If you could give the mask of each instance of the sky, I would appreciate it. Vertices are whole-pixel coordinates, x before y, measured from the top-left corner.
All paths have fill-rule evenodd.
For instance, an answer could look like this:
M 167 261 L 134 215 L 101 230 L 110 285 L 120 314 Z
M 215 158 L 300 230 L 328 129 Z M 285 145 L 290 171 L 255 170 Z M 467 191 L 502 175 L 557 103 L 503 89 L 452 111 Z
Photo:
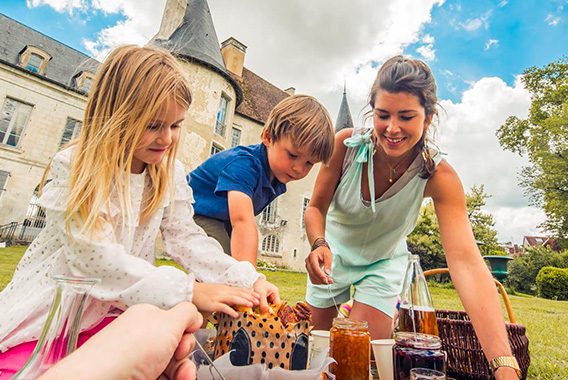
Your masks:
M 523 71 L 532 66 L 543 66 L 568 55 L 568 0 L 478 0 L 474 1 L 440 0 L 290 0 L 282 1 L 250 0 L 208 0 L 219 42 L 232 36 L 247 46 L 245 66 L 282 89 L 294 87 L 296 92 L 314 95 L 326 106 L 334 121 L 340 105 L 344 83 L 355 125 L 361 125 L 370 88 L 380 64 L 393 55 L 403 54 L 422 59 L 430 65 L 437 80 L 440 112 L 435 141 L 459 175 L 467 192 L 475 185 L 483 185 L 490 196 L 483 211 L 493 214 L 499 242 L 522 243 L 523 235 L 542 234 L 538 226 L 546 218 L 541 210 L 532 206 L 519 184 L 520 169 L 529 163 L 525 158 L 501 149 L 495 134 L 508 116 L 527 117 L 531 97 L 520 82 Z M 53 38 L 100 60 L 116 45 L 127 43 L 144 44 L 158 32 L 166 0 L 0 0 L 0 12 Z

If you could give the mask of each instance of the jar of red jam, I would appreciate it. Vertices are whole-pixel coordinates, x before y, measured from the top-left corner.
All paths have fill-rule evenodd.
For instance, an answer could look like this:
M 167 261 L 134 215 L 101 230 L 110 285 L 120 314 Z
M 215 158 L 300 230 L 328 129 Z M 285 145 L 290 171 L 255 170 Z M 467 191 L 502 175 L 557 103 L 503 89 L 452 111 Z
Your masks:
M 406 380 L 410 379 L 410 370 L 413 368 L 426 368 L 436 370 L 445 373 L 446 369 L 446 354 L 441 348 L 441 339 L 437 336 L 426 334 L 407 332 L 399 332 L 395 334 L 395 345 L 393 346 L 394 380 Z
M 363 321 L 355 321 L 344 318 L 335 318 L 330 333 L 330 356 L 338 362 L 331 365 L 331 372 L 336 376 L 336 380 L 369 380 L 370 355 L 370 336 L 367 322 Z

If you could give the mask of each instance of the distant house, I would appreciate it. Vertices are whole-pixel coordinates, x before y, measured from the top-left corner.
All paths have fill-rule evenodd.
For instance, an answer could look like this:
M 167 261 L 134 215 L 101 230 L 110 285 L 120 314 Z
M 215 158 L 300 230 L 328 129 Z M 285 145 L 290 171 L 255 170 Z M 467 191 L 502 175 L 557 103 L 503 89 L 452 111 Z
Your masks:
M 542 246 L 552 249 L 550 250 L 558 251 L 559 249 L 556 239 L 546 236 L 524 236 L 523 241 L 523 248 L 526 248 Z
M 501 243 L 500 246 L 508 255 L 512 256 L 516 256 L 520 255 L 523 251 L 523 247 L 518 245 L 519 244 L 513 244 L 512 242 L 508 242 L 506 243 Z

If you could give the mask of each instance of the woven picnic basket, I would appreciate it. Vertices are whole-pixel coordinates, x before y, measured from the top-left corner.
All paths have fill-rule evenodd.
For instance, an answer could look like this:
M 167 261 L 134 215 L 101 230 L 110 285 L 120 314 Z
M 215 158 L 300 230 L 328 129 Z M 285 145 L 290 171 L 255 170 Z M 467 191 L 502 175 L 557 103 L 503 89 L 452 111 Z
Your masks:
M 465 311 L 436 310 L 437 322 L 443 350 L 447 352 L 447 375 L 456 379 L 487 380 L 495 379 L 490 366 L 483 352 L 468 315 Z M 516 323 L 508 295 L 500 282 L 495 280 L 496 284 L 503 299 L 507 310 L 510 323 L 505 323 L 512 351 L 518 362 L 523 375 L 521 379 L 526 379 L 530 363 L 530 359 L 528 347 L 529 343 L 524 326 Z M 424 271 L 425 276 L 449 273 L 447 267 Z

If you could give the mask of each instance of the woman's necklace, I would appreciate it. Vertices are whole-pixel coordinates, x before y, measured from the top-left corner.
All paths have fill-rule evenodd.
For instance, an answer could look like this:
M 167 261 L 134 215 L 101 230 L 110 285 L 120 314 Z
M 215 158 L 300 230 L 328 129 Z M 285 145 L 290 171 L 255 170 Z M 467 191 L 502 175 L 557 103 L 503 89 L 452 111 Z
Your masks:
M 388 181 L 392 184 L 394 180 L 394 178 L 399 174 L 398 169 L 401 165 L 411 153 L 412 153 L 413 149 L 411 149 L 400 158 L 400 159 L 394 166 L 390 164 L 389 163 L 387 159 L 385 159 L 385 162 L 389 168 L 389 177 Z

